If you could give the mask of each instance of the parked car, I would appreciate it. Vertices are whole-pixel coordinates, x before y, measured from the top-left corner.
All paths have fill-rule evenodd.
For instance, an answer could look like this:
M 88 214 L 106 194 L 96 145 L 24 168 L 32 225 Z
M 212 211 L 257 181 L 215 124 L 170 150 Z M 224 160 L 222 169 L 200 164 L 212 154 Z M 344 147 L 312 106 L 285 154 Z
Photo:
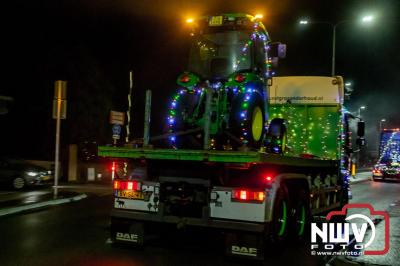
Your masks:
M 17 190 L 19 190 L 27 186 L 31 186 L 36 185 L 43 184 L 53 179 L 53 172 L 49 170 L 39 166 L 28 163 L 23 160 L 0 159 L 0 186 L 5 187 L 11 187 Z

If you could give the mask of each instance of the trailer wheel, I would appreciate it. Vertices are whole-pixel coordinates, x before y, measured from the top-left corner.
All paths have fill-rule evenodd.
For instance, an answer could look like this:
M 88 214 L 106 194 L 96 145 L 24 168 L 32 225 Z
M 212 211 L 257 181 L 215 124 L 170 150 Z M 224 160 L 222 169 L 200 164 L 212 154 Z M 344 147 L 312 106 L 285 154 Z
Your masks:
M 294 241 L 298 241 L 300 242 L 305 240 L 310 235 L 308 234 L 311 214 L 310 211 L 309 202 L 307 199 L 307 193 L 303 190 L 301 190 L 298 195 L 293 201 L 294 202 L 294 206 L 292 210 L 293 215 L 291 221 L 291 236 Z
M 288 232 L 289 208 L 289 198 L 287 193 L 285 189 L 280 188 L 277 192 L 274 204 L 272 221 L 271 232 L 271 240 L 272 244 L 276 244 L 279 245 L 283 244 L 287 240 Z

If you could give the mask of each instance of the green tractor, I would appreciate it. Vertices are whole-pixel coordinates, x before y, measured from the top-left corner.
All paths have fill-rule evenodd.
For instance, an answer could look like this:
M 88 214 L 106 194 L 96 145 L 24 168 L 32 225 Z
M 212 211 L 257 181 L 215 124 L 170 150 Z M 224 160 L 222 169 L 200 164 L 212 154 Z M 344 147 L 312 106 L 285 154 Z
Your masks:
M 187 71 L 181 74 L 177 79 L 178 90 L 173 97 L 168 110 L 167 123 L 170 145 L 175 148 L 206 149 L 230 150 L 243 148 L 256 149 L 272 147 L 274 153 L 281 153 L 284 145 L 269 145 L 273 142 L 280 143 L 285 142 L 285 121 L 281 119 L 275 119 L 268 124 L 267 90 L 269 81 L 273 75 L 272 65 L 285 56 L 286 46 L 279 43 L 271 43 L 269 36 L 259 17 L 245 14 L 220 14 L 222 15 L 204 17 L 194 20 L 188 20 L 192 29 L 191 34 L 192 42 Z

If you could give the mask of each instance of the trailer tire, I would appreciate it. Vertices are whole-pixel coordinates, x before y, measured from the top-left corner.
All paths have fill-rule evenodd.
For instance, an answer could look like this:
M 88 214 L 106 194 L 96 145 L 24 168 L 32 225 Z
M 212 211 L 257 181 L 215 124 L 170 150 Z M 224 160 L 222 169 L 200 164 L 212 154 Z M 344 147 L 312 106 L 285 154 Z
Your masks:
M 311 218 L 311 214 L 309 202 L 306 191 L 304 190 L 300 190 L 296 197 L 292 200 L 293 204 L 292 209 L 292 215 L 290 225 L 290 230 L 291 238 L 295 242 L 302 242 L 306 240 L 310 234 L 308 234 L 310 226 L 309 226 Z
M 287 240 L 288 235 L 288 231 L 289 205 L 290 207 L 289 199 L 286 187 L 278 189 L 274 203 L 272 220 L 270 236 L 270 243 L 279 248 L 284 245 Z

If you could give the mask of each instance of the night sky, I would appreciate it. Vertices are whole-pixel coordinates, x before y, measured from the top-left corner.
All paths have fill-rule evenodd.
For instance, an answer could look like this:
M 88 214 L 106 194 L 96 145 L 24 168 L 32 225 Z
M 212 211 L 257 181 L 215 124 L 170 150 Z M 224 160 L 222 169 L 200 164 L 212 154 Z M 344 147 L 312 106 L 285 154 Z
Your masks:
M 53 159 L 55 121 L 51 117 L 54 80 L 61 79 L 68 81 L 68 116 L 62 127 L 62 144 L 96 141 L 100 143 L 109 143 L 111 139 L 111 127 L 107 124 L 110 109 L 124 111 L 126 107 L 129 81 L 129 70 L 134 72 L 134 89 L 133 129 L 136 137 L 142 135 L 144 91 L 150 88 L 153 92 L 152 134 L 160 133 L 168 98 L 175 89 L 175 77 L 184 70 L 188 53 L 187 30 L 183 22 L 185 17 L 226 12 L 247 12 L 253 14 L 260 12 L 264 14 L 264 22 L 273 41 L 280 41 L 287 44 L 287 58 L 281 61 L 277 71 L 278 75 L 331 75 L 332 30 L 328 25 L 316 24 L 300 27 L 297 22 L 300 17 L 306 17 L 315 21 L 328 21 L 334 23 L 344 20 L 355 21 L 342 24 L 337 28 L 336 73 L 353 83 L 354 91 L 346 105 L 349 110 L 354 111 L 364 104 L 368 108 L 361 113 L 367 124 L 367 137 L 370 141 L 367 149 L 376 150 L 378 121 L 386 117 L 386 127 L 400 127 L 400 57 L 398 49 L 400 45 L 400 1 L 393 0 L 361 1 L 290 1 L 286 0 L 255 1 L 165 0 L 151 1 L 61 0 L 17 1 L 2 4 L 2 54 L 1 59 L 2 69 L 0 95 L 12 96 L 14 100 L 7 115 L 0 116 L 1 130 L 0 136 L 1 154 L 36 159 Z M 367 14 L 373 14 L 376 18 L 372 25 L 361 25 L 355 22 Z

